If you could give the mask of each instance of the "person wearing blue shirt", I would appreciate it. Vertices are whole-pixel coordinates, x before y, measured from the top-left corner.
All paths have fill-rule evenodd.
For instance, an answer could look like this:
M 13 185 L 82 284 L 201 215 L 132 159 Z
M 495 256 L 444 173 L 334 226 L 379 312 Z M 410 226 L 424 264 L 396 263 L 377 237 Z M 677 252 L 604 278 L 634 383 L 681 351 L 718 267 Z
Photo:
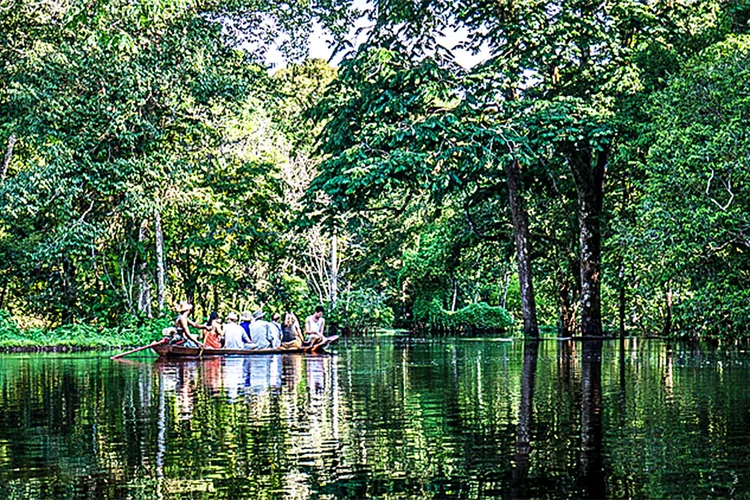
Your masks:
M 241 326 L 249 336 L 249 328 L 253 321 L 253 315 L 248 311 L 246 311 L 241 314 L 240 318 L 240 322 L 239 326 Z

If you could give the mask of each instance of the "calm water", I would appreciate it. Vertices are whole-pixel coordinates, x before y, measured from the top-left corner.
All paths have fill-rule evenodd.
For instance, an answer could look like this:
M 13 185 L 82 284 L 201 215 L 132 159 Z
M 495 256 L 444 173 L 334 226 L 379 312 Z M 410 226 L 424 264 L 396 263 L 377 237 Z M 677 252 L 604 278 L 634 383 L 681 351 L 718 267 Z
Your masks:
M 342 342 L 331 356 L 290 355 L 186 362 L 164 362 L 146 358 L 116 363 L 101 355 L 0 355 L 0 497 L 152 498 L 219 497 L 542 497 L 747 497 L 750 493 L 750 354 L 740 349 L 725 351 L 652 341 L 629 341 L 622 352 L 618 344 L 543 342 L 539 345 L 483 340 L 413 340 L 385 338 Z

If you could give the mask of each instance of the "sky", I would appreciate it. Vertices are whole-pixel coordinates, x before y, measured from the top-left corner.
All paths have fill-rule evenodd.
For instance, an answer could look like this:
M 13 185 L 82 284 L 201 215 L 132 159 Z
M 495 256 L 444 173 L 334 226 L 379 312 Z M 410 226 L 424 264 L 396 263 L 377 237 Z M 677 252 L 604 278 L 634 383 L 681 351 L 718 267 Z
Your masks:
M 468 69 L 490 57 L 489 50 L 484 50 L 475 55 L 467 51 L 453 48 L 468 37 L 468 32 L 465 28 L 455 29 L 448 28 L 443 29 L 444 35 L 438 39 L 442 45 L 452 50 L 457 63 Z M 319 25 L 314 28 L 309 40 L 309 57 L 322 59 L 328 61 L 331 57 L 333 50 L 328 44 L 330 37 L 326 35 L 323 29 Z M 282 53 L 275 47 L 269 50 L 266 55 L 266 61 L 272 72 L 285 67 L 287 63 Z M 362 34 L 358 39 L 351 38 L 355 47 L 363 42 L 366 35 Z M 358 28 L 367 25 L 365 19 L 357 22 L 352 29 L 352 33 Z M 341 55 L 330 61 L 333 66 L 340 64 Z

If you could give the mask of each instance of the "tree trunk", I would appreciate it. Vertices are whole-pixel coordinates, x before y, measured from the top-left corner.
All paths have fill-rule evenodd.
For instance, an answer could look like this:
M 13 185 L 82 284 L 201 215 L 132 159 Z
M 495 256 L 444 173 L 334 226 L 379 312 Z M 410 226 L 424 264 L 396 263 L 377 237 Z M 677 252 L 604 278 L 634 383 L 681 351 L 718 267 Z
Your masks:
M 5 307 L 5 299 L 8 290 L 9 284 L 7 280 L 5 280 L 1 289 L 0 287 L 0 310 L 3 310 Z
M 536 309 L 532 278 L 528 222 L 528 216 L 523 205 L 521 194 L 521 170 L 520 163 L 516 160 L 507 163 L 507 173 L 508 191 L 517 255 L 521 301 L 525 335 L 536 338 L 539 334 L 536 315 Z
M 456 308 L 457 296 L 457 280 L 454 278 L 452 278 L 452 289 L 453 289 L 452 293 L 451 308 L 451 312 L 455 312 Z
M 63 261 L 62 269 L 63 275 L 63 294 L 61 302 L 63 307 L 62 318 L 62 324 L 72 324 L 74 320 L 77 307 L 77 295 L 76 272 L 76 265 L 67 259 Z
M 334 234 L 331 241 L 331 258 L 330 281 L 330 299 L 332 308 L 335 308 L 338 294 L 338 273 L 339 269 L 338 260 L 338 245 L 337 236 Z
M 0 171 L 0 181 L 4 181 L 6 177 L 13 151 L 15 145 L 17 140 L 15 135 L 11 134 L 9 138 L 6 151 Z
M 164 252 L 164 240 L 161 223 L 161 217 L 159 209 L 155 209 L 154 214 L 155 242 L 156 248 L 157 282 L 157 293 L 158 315 L 161 316 L 164 312 L 165 288 L 165 275 Z
M 506 309 L 507 309 L 506 304 L 507 306 L 507 294 L 510 282 L 510 272 L 506 267 L 504 282 L 503 292 L 500 306 Z
M 558 276 L 558 295 L 559 331 L 560 337 L 571 337 L 575 333 L 576 313 L 575 305 L 573 301 L 574 293 L 571 286 L 562 276 Z
M 139 261 L 138 268 L 138 281 L 139 289 L 137 303 L 137 308 L 139 313 L 149 318 L 152 318 L 151 303 L 151 290 L 148 276 L 146 260 L 140 256 L 138 256 Z M 148 221 L 144 220 L 140 226 L 138 237 L 139 248 L 146 241 L 146 232 L 148 225 Z
M 664 322 L 662 330 L 662 336 L 667 336 L 671 334 L 672 328 L 672 318 L 673 294 L 670 286 L 665 292 L 665 309 Z
M 592 154 L 587 151 L 576 151 L 568 157 L 577 188 L 581 253 L 580 257 L 581 267 L 581 331 L 583 336 L 602 336 L 601 305 L 601 232 L 600 223 L 603 195 L 603 180 L 609 152 L 608 148 L 599 153 L 596 164 L 592 165 Z
M 625 336 L 626 296 L 626 283 L 625 279 L 626 275 L 625 268 L 625 242 L 621 239 L 618 272 L 619 287 L 618 296 L 618 315 L 619 335 L 622 340 Z M 626 177 L 623 177 L 622 186 L 622 204 L 620 210 L 620 219 L 623 221 L 627 219 L 628 209 L 629 194 Z
M 625 279 L 624 260 L 623 256 L 621 254 L 619 265 L 618 275 L 620 283 L 620 288 L 618 294 L 618 315 L 619 337 L 624 340 L 625 334 L 626 299 Z
M 192 274 L 191 266 L 192 262 L 192 255 L 189 247 L 185 248 L 184 270 L 183 289 L 184 289 L 186 300 L 193 305 L 193 311 L 195 312 L 198 306 L 195 302 L 195 296 L 197 281 Z

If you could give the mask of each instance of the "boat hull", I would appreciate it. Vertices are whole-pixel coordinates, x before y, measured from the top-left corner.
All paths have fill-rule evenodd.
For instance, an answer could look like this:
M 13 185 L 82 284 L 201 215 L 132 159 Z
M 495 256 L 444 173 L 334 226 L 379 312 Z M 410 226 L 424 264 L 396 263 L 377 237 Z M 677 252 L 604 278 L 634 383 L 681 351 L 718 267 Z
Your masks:
M 324 344 L 320 344 L 313 347 L 306 347 L 290 349 L 259 349 L 255 350 L 245 349 L 229 349 L 195 348 L 182 346 L 171 344 L 161 344 L 151 348 L 159 357 L 170 358 L 186 357 L 191 358 L 223 356 L 246 356 L 257 355 L 298 354 L 325 353 L 324 347 L 338 339 L 338 336 L 333 336 Z

